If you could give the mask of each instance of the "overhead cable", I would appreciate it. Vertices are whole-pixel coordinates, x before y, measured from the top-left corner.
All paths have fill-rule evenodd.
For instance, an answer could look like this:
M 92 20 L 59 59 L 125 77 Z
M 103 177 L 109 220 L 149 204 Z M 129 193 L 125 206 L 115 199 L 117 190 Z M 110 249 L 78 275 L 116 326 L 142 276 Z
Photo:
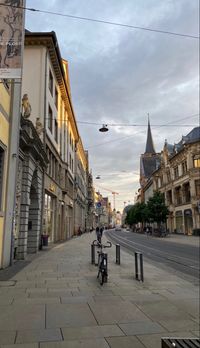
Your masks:
M 162 34 L 177 36 L 182 37 L 193 39 L 200 39 L 200 37 L 199 36 L 181 33 L 174 32 L 157 29 L 150 28 L 146 27 L 137 26 L 126 24 L 115 22 L 97 19 L 86 17 L 78 16 L 67 14 L 62 14 L 64 13 L 50 11 L 33 8 L 25 7 L 21 6 L 17 6 L 18 8 L 33 12 L 42 13 L 59 16 L 75 19 L 86 21 L 94 22 L 116 26 L 128 28 L 133 29 L 141 30 L 159 33 Z M 0 6 L 2 6 L 17 7 L 15 6 L 9 5 L 1 3 L 0 2 Z

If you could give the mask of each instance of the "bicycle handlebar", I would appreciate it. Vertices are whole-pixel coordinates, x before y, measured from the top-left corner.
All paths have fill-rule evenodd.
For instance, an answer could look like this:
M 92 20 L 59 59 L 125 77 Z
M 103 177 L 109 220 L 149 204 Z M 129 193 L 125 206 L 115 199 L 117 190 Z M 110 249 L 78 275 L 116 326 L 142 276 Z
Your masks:
M 112 247 L 112 243 L 109 241 L 106 242 L 107 244 L 108 245 L 104 244 L 104 245 L 98 242 L 98 240 L 94 240 L 92 244 L 96 245 L 94 246 L 99 246 L 101 248 L 111 248 Z M 96 242 L 98 243 L 95 243 Z
M 105 242 L 109 245 L 102 245 L 103 248 L 111 248 L 112 247 L 112 243 L 109 241 Z

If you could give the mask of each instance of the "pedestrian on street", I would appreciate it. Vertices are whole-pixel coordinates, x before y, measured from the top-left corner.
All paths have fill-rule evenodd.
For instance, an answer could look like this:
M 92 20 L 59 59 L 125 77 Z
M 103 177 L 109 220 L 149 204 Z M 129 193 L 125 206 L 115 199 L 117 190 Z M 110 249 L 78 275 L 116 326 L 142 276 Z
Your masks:
M 96 234 L 98 242 L 101 243 L 101 234 L 99 226 L 97 226 L 96 229 Z
M 100 229 L 100 231 L 101 237 L 102 237 L 104 229 L 103 225 Z

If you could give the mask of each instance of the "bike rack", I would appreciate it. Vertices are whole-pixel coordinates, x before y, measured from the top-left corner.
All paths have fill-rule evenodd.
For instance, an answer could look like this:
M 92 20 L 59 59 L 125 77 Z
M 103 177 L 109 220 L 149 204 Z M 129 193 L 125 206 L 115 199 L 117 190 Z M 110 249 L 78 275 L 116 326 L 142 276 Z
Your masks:
M 116 244 L 116 264 L 120 265 L 120 245 L 118 244 Z
M 135 276 L 136 280 L 144 282 L 143 264 L 143 254 L 140 252 L 136 252 L 134 253 L 135 255 Z M 138 259 L 139 261 L 140 268 L 139 270 L 138 263 Z

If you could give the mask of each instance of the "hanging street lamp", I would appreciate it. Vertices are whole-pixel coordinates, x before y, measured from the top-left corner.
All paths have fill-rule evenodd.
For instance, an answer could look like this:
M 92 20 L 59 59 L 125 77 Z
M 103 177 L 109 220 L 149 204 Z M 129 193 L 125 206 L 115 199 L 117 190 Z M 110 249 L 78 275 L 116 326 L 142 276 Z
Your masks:
M 101 132 L 107 132 L 109 130 L 107 126 L 108 125 L 103 124 L 101 128 L 98 130 Z

